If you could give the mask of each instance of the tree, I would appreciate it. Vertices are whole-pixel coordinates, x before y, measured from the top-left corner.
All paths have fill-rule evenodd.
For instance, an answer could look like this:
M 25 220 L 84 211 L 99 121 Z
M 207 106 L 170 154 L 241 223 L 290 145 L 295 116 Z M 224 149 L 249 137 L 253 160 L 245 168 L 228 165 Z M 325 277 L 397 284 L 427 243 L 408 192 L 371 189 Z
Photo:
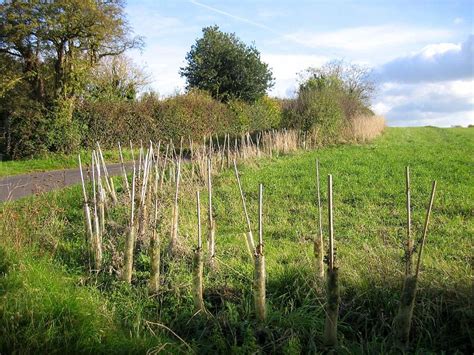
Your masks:
M 376 87 L 371 75 L 371 70 L 367 67 L 361 65 L 345 62 L 341 60 L 334 60 L 327 63 L 320 68 L 309 68 L 300 74 L 300 90 L 319 87 L 319 89 L 331 87 L 341 93 L 340 98 L 340 104 L 347 118 L 351 118 L 359 113 L 369 111 L 370 101 L 375 93 Z
M 92 71 L 92 77 L 87 86 L 87 96 L 93 100 L 123 101 L 121 100 L 131 101 L 136 99 L 138 94 L 145 86 L 149 84 L 149 78 L 147 74 L 144 70 L 132 62 L 129 58 L 124 55 L 103 58 L 99 63 Z
M 214 97 L 222 101 L 227 101 L 234 98 L 249 102 L 253 102 L 264 95 L 266 91 L 273 85 L 272 73 L 267 64 L 261 61 L 259 51 L 253 46 L 248 46 L 233 34 L 221 32 L 217 26 L 203 28 L 203 37 L 198 39 L 186 56 L 187 66 L 181 69 L 180 74 L 187 79 L 187 89 L 196 88 L 208 91 Z
M 120 55 L 128 49 L 141 46 L 141 38 L 129 36 L 130 28 L 125 17 L 123 1 L 119 0 L 65 0 L 45 1 L 33 0 L 31 1 L 4 1 L 0 5 L 0 75 L 7 70 L 8 74 L 0 83 L 0 125 L 6 128 L 6 152 L 11 156 L 19 156 L 42 150 L 55 150 L 64 151 L 75 147 L 80 140 L 78 124 L 71 120 L 77 99 L 82 95 L 87 86 L 92 70 L 102 58 Z M 22 134 L 34 128 L 43 134 L 36 136 L 33 144 Z

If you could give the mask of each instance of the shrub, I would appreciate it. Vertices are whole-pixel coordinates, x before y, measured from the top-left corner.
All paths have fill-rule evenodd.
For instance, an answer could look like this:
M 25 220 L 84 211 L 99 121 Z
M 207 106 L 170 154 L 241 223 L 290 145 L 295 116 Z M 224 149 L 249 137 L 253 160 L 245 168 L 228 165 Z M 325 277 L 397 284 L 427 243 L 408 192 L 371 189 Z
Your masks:
M 146 143 L 149 139 L 154 140 L 159 136 L 154 116 L 154 110 L 157 104 L 156 100 L 145 100 L 141 101 L 120 101 L 108 102 L 104 101 L 90 102 L 83 102 L 75 113 L 77 120 L 85 123 L 83 135 L 83 146 L 92 147 L 99 140 L 104 147 L 116 147 L 117 142 L 127 143 L 130 141 L 137 143 L 142 139 Z
M 177 95 L 160 102 L 154 112 L 154 117 L 157 130 L 161 139 L 172 139 L 176 140 L 180 137 L 191 137 L 195 139 L 202 139 L 203 136 L 213 133 L 224 133 L 229 126 L 229 117 L 227 107 L 220 102 L 213 99 L 207 92 L 199 90 L 192 90 L 187 93 L 182 95 Z

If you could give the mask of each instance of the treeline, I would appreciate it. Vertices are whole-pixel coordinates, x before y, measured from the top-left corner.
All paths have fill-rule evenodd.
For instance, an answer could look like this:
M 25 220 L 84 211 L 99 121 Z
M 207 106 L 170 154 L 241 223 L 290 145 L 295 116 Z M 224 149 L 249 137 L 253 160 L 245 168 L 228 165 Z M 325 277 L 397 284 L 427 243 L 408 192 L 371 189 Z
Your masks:
M 308 69 L 302 76 L 294 99 L 277 99 L 268 97 L 266 93 L 273 84 L 273 75 L 267 64 L 261 61 L 259 51 L 253 46 L 248 46 L 233 34 L 223 33 L 217 26 L 207 27 L 186 56 L 186 66 L 179 71 L 187 82 L 186 93 L 163 99 L 151 91 L 140 95 L 147 82 L 147 75 L 123 55 L 128 49 L 141 47 L 142 39 L 133 36 L 124 14 L 124 4 L 120 1 L 104 2 L 100 1 L 59 0 L 52 2 L 4 2 L 0 6 L 0 155 L 12 159 L 42 155 L 49 152 L 70 153 L 99 141 L 105 146 L 113 146 L 118 142 L 176 139 L 189 137 L 196 141 L 210 135 L 233 134 L 283 128 L 294 128 L 315 135 L 321 143 L 350 138 L 354 119 L 365 116 L 364 125 L 372 125 L 366 118 L 372 115 L 369 106 L 374 87 L 365 68 L 340 62 L 333 62 L 319 69 Z

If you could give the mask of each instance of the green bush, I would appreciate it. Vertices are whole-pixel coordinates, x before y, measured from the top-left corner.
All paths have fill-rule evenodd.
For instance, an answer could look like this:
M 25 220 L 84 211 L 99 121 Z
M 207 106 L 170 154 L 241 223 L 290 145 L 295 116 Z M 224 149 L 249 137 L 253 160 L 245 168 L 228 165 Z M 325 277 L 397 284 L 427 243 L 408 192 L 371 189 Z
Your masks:
M 138 143 L 141 139 L 145 142 L 156 139 L 159 134 L 155 120 L 154 113 L 157 103 L 155 99 L 136 101 L 107 101 L 85 102 L 75 111 L 76 121 L 84 122 L 84 129 L 82 139 L 82 145 L 86 147 L 92 147 L 97 140 L 105 147 L 116 147 L 118 142 L 128 145 L 129 140 Z
M 157 130 L 161 139 L 170 139 L 177 140 L 181 137 L 191 137 L 196 140 L 201 140 L 203 136 L 215 133 L 223 133 L 229 125 L 229 117 L 227 109 L 225 105 L 214 99 L 206 91 L 196 90 L 192 90 L 185 94 L 173 96 L 158 103 L 154 112 L 154 118 Z
M 319 139 L 324 142 L 330 142 L 337 138 L 341 131 L 343 125 L 344 113 L 342 108 L 339 103 L 339 97 L 340 93 L 334 88 L 317 88 L 308 87 L 300 90 L 298 97 L 287 105 L 284 111 L 284 126 L 291 128 L 300 129 L 308 132 L 311 131 L 316 134 Z

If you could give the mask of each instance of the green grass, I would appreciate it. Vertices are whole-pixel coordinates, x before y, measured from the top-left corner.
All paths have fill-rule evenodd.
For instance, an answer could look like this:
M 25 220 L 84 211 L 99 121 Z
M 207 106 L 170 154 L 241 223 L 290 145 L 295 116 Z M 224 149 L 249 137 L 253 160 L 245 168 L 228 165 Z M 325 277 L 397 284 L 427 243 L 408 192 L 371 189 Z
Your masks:
M 0 178 L 10 176 L 37 172 L 41 172 L 53 170 L 60 170 L 64 169 L 77 168 L 78 164 L 78 155 L 52 154 L 42 157 L 31 159 L 0 161 Z M 116 163 L 120 162 L 119 154 L 118 150 L 109 150 L 103 151 L 104 159 L 109 163 Z M 91 162 L 90 152 L 81 151 L 81 158 L 85 164 Z M 131 160 L 131 153 L 129 149 L 125 149 L 123 152 L 125 161 Z
M 383 353 L 391 350 L 391 324 L 397 311 L 403 278 L 403 246 L 405 235 L 404 167 L 410 164 L 412 176 L 413 231 L 420 238 L 432 180 L 439 181 L 424 257 L 411 337 L 411 351 L 418 353 L 472 353 L 474 321 L 472 299 L 472 239 L 474 228 L 472 205 L 474 194 L 474 129 L 389 128 L 384 135 L 369 145 L 336 146 L 248 163 L 240 167 L 243 186 L 255 231 L 258 185 L 264 183 L 264 233 L 267 275 L 268 322 L 264 325 L 256 323 L 252 295 L 252 263 L 246 252 L 242 237 L 245 225 L 233 171 L 225 171 L 215 179 L 215 216 L 217 227 L 218 270 L 214 273 L 205 268 L 205 302 L 212 315 L 210 319 L 193 316 L 191 258 L 189 253 L 178 260 L 164 260 L 162 292 L 156 297 L 147 296 L 146 289 L 149 260 L 146 254 L 138 253 L 134 287 L 123 286 L 113 274 L 113 248 L 105 251 L 107 271 L 95 277 L 88 274 L 80 191 L 78 186 L 35 198 L 29 198 L 3 206 L 0 244 L 6 253 L 0 268 L 0 306 L 0 330 L 7 329 L 8 337 L 0 337 L 0 352 L 29 349 L 77 352 L 106 351 L 139 352 L 152 347 L 174 353 L 188 352 L 190 347 L 200 353 L 301 353 L 311 353 L 323 351 L 322 338 L 324 319 L 324 286 L 314 279 L 312 239 L 317 229 L 315 198 L 315 159 L 320 158 L 324 205 L 326 201 L 326 173 L 334 176 L 335 232 L 342 302 L 340 312 L 338 353 Z M 189 250 L 196 239 L 193 188 L 184 186 L 180 207 L 180 234 Z M 121 250 L 125 236 L 115 228 L 105 236 L 105 242 Z M 125 224 L 125 211 L 117 208 L 111 217 L 120 224 Z M 169 232 L 169 208 L 161 231 L 166 244 Z M 170 328 L 186 342 L 181 341 L 157 323 Z M 326 208 L 323 217 L 327 229 Z

